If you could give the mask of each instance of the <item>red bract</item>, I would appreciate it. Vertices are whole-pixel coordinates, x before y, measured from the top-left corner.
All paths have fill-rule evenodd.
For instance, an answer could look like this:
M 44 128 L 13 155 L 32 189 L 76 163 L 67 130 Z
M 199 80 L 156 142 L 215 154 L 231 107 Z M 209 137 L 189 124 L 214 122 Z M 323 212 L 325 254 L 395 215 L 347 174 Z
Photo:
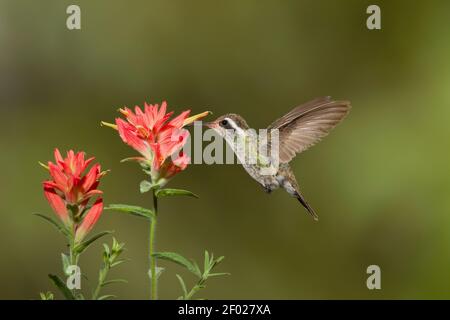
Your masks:
M 103 210 L 103 202 L 102 198 L 98 198 L 90 209 L 88 213 L 84 217 L 80 225 L 77 227 L 75 235 L 75 242 L 80 242 L 93 227 L 96 223 L 100 216 Z
M 189 158 L 186 154 L 182 153 L 180 153 L 178 157 L 172 161 L 168 162 L 167 162 L 161 167 L 160 174 L 161 178 L 163 178 L 167 180 L 171 178 L 178 173 L 182 171 L 186 168 L 189 163 L 190 159 Z
M 153 105 L 144 104 L 144 111 L 137 105 L 134 112 L 128 108 L 118 109 L 126 118 L 116 118 L 116 125 L 105 123 L 104 124 L 118 130 L 120 136 L 124 142 L 140 153 L 143 157 L 134 159 L 139 161 L 148 163 L 150 167 L 152 178 L 155 180 L 171 178 L 177 173 L 185 169 L 189 162 L 189 158 L 180 151 L 187 141 L 190 133 L 182 127 L 206 116 L 210 112 L 205 112 L 195 116 L 188 117 L 190 110 L 185 111 L 173 119 L 169 120 L 174 112 L 166 112 L 167 107 L 167 103 L 163 102 L 160 107 L 157 104 Z M 177 155 L 178 159 L 172 159 Z
M 98 219 L 103 209 L 103 202 L 100 196 L 103 192 L 97 189 L 100 179 L 106 173 L 101 171 L 99 164 L 94 164 L 85 175 L 85 171 L 95 158 L 90 158 L 86 160 L 84 152 L 74 153 L 71 149 L 67 154 L 66 158 L 62 158 L 61 154 L 57 148 L 54 152 L 55 160 L 55 164 L 49 161 L 47 166 L 52 180 L 43 181 L 44 193 L 50 205 L 54 211 L 67 227 L 73 227 L 75 234 L 77 240 L 81 240 L 85 235 L 93 226 Z M 88 209 L 88 204 L 91 198 L 98 196 L 92 208 Z

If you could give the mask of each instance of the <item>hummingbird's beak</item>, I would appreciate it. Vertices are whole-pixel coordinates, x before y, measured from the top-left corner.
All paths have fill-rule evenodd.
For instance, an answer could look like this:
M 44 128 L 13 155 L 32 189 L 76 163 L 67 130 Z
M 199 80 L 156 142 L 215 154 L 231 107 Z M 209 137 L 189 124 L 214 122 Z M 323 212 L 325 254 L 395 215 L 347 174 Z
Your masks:
M 201 121 L 201 126 L 211 128 L 213 128 L 214 124 L 211 122 L 205 122 Z M 188 123 L 187 125 L 184 126 L 189 127 L 194 125 L 194 122 L 190 122 L 192 123 Z
M 203 124 L 202 122 L 203 126 L 210 128 L 214 128 L 216 126 L 215 122 L 203 122 Z

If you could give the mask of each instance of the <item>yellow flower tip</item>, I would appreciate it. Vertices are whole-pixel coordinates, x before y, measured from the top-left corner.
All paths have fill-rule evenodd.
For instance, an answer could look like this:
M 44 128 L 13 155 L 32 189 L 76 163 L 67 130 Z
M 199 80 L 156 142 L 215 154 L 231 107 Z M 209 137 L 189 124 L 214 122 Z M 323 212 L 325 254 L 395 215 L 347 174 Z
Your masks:
M 118 130 L 117 125 L 109 123 L 102 121 L 101 122 L 101 126 L 104 126 L 109 127 L 115 130 L 117 130 L 117 128 Z
M 118 112 L 122 113 L 125 117 L 128 117 L 129 113 L 126 109 L 119 108 L 118 111 Z
M 39 162 L 39 165 L 48 170 L 49 170 L 49 167 L 41 162 L 39 160 L 38 164 Z
M 190 117 L 185 119 L 183 123 L 183 127 L 184 126 L 188 125 L 205 117 L 213 113 L 210 111 L 206 111 L 201 113 Z
M 99 175 L 101 176 L 99 177 L 102 177 L 109 173 L 111 170 L 110 169 L 102 171 Z

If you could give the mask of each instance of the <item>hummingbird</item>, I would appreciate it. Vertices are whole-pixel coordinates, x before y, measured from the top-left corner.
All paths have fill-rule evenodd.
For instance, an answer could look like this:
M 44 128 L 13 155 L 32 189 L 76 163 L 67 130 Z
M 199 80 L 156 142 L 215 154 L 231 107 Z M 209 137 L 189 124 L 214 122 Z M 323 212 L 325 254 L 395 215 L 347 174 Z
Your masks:
M 318 221 L 318 216 L 301 192 L 293 171 L 289 164 L 297 154 L 301 153 L 318 142 L 330 132 L 336 125 L 342 121 L 351 109 L 350 101 L 336 101 L 329 97 L 320 97 L 296 107 L 286 114 L 269 125 L 267 129 L 269 139 L 262 139 L 267 151 L 274 149 L 270 138 L 275 129 L 278 136 L 277 145 L 278 149 L 274 156 L 270 151 L 264 160 L 250 163 L 246 161 L 241 161 L 244 168 L 251 177 L 261 184 L 265 191 L 269 193 L 281 187 L 298 200 L 314 219 Z M 219 134 L 229 145 L 237 156 L 241 151 L 235 141 L 239 138 L 245 140 L 252 136 L 250 127 L 242 116 L 230 112 L 205 125 Z M 261 161 L 276 169 L 269 174 L 261 174 Z

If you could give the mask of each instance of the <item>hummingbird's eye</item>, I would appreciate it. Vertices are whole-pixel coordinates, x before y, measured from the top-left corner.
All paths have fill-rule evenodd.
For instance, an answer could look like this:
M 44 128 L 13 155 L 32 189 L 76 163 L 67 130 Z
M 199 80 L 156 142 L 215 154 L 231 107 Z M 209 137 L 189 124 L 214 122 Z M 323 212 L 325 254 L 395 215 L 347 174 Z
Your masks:
M 221 121 L 220 124 L 223 128 L 224 127 L 228 125 L 228 121 L 225 119 Z

